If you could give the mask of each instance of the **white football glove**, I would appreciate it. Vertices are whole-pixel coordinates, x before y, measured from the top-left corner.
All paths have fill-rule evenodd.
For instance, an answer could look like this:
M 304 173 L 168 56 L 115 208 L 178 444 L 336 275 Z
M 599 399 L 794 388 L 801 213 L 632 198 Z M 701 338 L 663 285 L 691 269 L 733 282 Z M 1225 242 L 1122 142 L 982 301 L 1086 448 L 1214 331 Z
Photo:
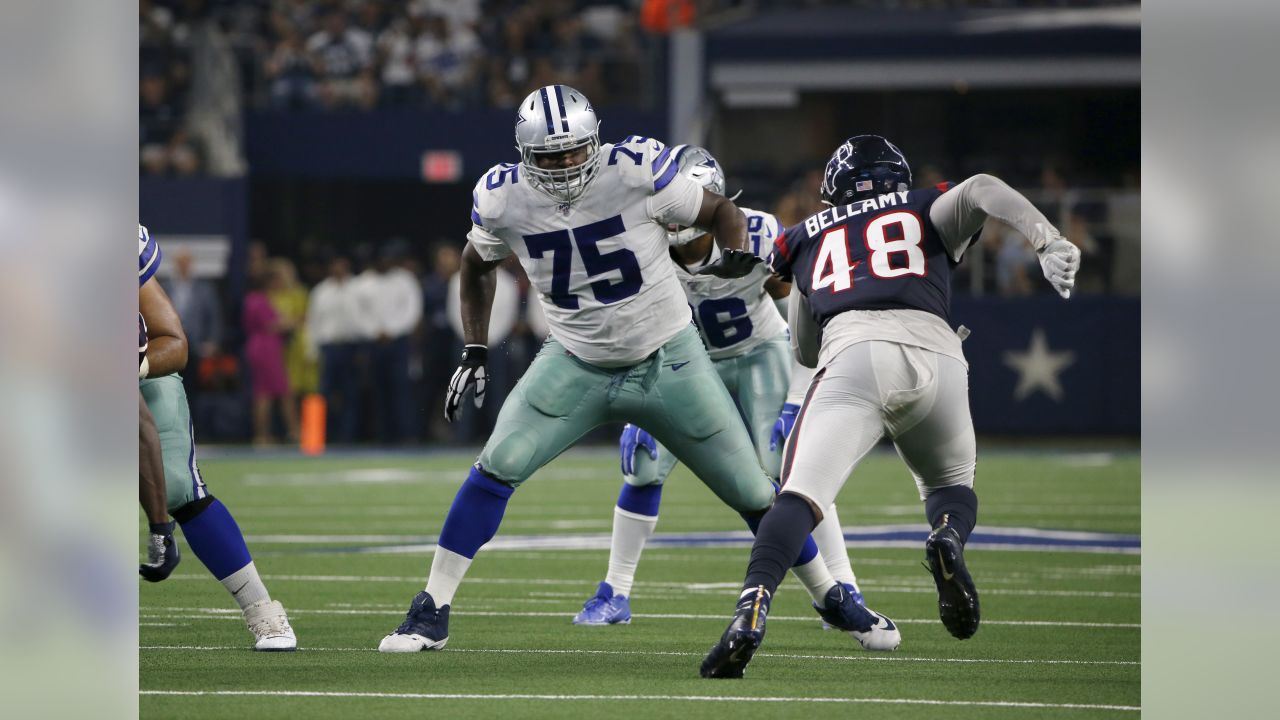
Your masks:
M 1063 299 L 1068 299 L 1075 282 L 1075 276 L 1080 266 L 1081 253 L 1078 247 L 1064 238 L 1055 229 L 1050 229 L 1050 241 L 1038 252 L 1039 260 L 1045 277 Z
M 487 359 L 487 347 L 483 345 L 467 345 L 464 349 L 460 364 L 451 378 L 446 396 L 445 417 L 448 422 L 454 422 L 459 416 L 464 395 L 469 388 L 474 390 L 474 403 L 476 408 L 482 407 L 487 381 L 486 363 Z

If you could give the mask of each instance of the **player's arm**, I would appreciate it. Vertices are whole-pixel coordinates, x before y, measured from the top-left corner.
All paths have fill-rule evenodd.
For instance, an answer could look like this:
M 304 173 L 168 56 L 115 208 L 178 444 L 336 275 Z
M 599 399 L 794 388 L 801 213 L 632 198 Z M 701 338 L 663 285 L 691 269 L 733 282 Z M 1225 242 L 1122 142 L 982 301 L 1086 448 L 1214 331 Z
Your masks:
M 468 390 L 472 390 L 475 407 L 481 408 L 487 383 L 487 341 L 489 320 L 496 289 L 496 270 L 502 258 L 486 260 L 476 248 L 474 241 L 469 241 L 462 254 L 459 273 L 461 317 L 465 345 L 459 365 L 450 380 L 446 396 L 445 415 L 447 421 L 452 422 L 459 417 L 464 397 Z
M 721 256 L 714 262 L 699 269 L 696 273 L 726 278 L 744 277 L 763 261 L 747 248 L 747 224 L 745 214 L 730 200 L 726 197 L 712 193 L 704 189 L 702 202 L 694 226 L 709 228 L 721 250 Z
M 146 357 L 149 377 L 156 377 L 182 371 L 187 366 L 188 352 L 188 343 L 177 312 L 167 295 L 156 279 L 152 277 L 143 284 L 139 291 L 139 310 L 145 319 L 149 341 Z
M 468 242 L 461 256 L 460 273 L 460 294 L 462 323 L 465 345 L 487 345 L 488 326 L 496 288 L 496 268 L 501 264 L 501 260 L 486 260 L 482 258 L 472 243 Z
M 1080 250 L 1062 235 L 1028 199 L 1002 181 L 990 175 L 978 173 L 938 197 L 930 208 L 930 219 L 954 260 L 959 260 L 974 234 L 978 232 L 989 216 L 1014 228 L 1030 241 L 1037 253 L 1045 276 L 1061 296 L 1069 297 L 1080 262 Z
M 785 301 L 789 296 L 791 289 L 791 284 L 783 280 L 776 275 L 771 275 L 764 281 L 764 290 L 768 293 L 770 297 L 776 301 Z
M 791 344 L 795 360 L 805 367 L 816 368 L 821 339 L 821 330 L 816 321 L 806 297 L 793 284 L 788 302 L 788 322 L 791 332 Z

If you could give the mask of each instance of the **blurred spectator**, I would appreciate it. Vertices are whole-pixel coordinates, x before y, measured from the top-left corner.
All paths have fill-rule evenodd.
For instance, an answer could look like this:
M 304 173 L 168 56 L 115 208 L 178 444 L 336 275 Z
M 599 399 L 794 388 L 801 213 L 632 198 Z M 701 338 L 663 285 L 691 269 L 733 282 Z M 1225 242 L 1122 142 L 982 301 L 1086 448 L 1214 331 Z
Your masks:
M 424 315 L 423 348 L 423 404 L 428 439 L 443 441 L 448 439 L 449 433 L 443 419 L 444 393 L 448 381 L 455 367 L 462 348 L 449 323 L 447 301 L 450 279 L 459 270 L 461 253 L 456 245 L 448 241 L 441 241 L 434 246 L 431 272 L 424 276 L 422 282 Z
M 360 416 L 359 380 L 356 370 L 358 352 L 369 336 L 367 320 L 358 285 L 354 282 L 349 259 L 340 256 L 331 259 L 328 276 L 312 290 L 308 306 L 307 327 L 310 341 L 317 349 L 320 359 L 320 389 L 326 399 L 328 415 L 328 437 L 341 444 L 354 441 Z
M 293 262 L 285 258 L 275 258 L 270 261 L 271 281 L 269 296 L 273 307 L 280 318 L 282 326 L 289 329 L 285 335 L 285 362 L 293 404 L 297 407 L 302 395 L 318 391 L 319 377 L 318 361 L 311 349 L 307 336 L 306 322 L 308 291 L 299 283 Z
M 193 271 L 193 257 L 189 249 L 180 246 L 173 254 L 173 275 L 162 282 L 180 319 L 188 340 L 188 365 L 183 375 L 190 406 L 194 408 L 198 407 L 201 390 L 198 371 L 203 361 L 217 354 L 222 337 L 222 312 L 216 289 L 209 280 L 196 277 Z
M 316 101 L 315 73 L 304 48 L 301 36 L 291 27 L 285 26 L 283 35 L 272 50 L 264 65 L 264 75 L 269 84 L 270 101 L 274 108 L 294 110 L 311 108 Z
M 380 101 L 385 107 L 400 107 L 415 104 L 421 96 L 417 81 L 415 53 L 415 21 L 402 17 L 394 20 L 377 38 L 376 47 L 382 86 Z
M 789 191 L 779 200 L 775 214 L 784 227 L 789 227 L 804 220 L 808 216 L 820 211 L 826 207 L 821 200 L 820 189 L 823 178 L 823 168 L 809 170 L 798 182 L 793 183 Z
M 327 109 L 354 107 L 370 110 L 377 101 L 377 89 L 372 76 L 372 38 L 364 30 L 349 27 L 347 16 L 340 6 L 335 6 L 324 16 L 323 28 L 307 40 L 306 51 L 319 78 L 318 90 L 320 103 Z
M 422 85 L 427 96 L 433 104 L 453 109 L 461 109 L 463 102 L 475 98 L 482 49 L 474 32 L 464 25 L 450 28 L 444 17 L 436 15 L 422 18 L 423 30 L 417 39 L 413 51 Z
M 267 445 L 273 442 L 271 428 L 273 400 L 279 405 L 289 441 L 296 442 L 298 438 L 297 410 L 291 400 L 287 372 L 284 361 L 283 334 L 290 329 L 276 313 L 267 294 L 266 277 L 250 278 L 250 290 L 244 297 L 242 308 L 242 324 L 245 337 L 245 356 L 252 379 L 254 445 Z
M 402 266 L 408 251 L 407 243 L 402 240 L 394 240 L 384 246 L 372 266 L 357 278 L 360 290 L 367 297 L 373 331 L 372 362 L 373 393 L 380 440 L 385 443 L 402 443 L 411 437 L 413 421 L 413 403 L 409 385 L 410 338 L 422 318 L 422 288 L 416 276 Z
M 139 140 L 141 169 L 148 174 L 165 174 L 190 175 L 200 171 L 200 159 L 185 127 L 182 108 L 170 98 L 169 81 L 163 74 L 149 74 L 142 77 L 139 84 L 140 99 L 139 120 L 140 139 Z
M 995 219 L 988 219 L 981 233 L 982 240 L 995 255 L 995 275 L 997 292 L 1003 296 L 1022 296 L 1034 294 L 1037 286 L 1035 284 L 1040 274 L 1038 258 L 1033 247 L 1021 234 L 1011 227 Z

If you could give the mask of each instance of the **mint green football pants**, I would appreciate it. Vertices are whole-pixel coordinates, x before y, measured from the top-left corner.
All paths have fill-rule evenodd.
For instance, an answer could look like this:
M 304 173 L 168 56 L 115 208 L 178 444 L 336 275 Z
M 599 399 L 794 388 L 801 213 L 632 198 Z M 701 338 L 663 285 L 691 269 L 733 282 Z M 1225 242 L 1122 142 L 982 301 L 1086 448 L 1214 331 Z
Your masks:
M 691 324 L 647 359 L 631 367 L 599 368 L 571 356 L 558 341 L 549 339 L 501 408 L 495 428 L 477 460 L 483 473 L 516 487 L 594 428 L 609 422 L 630 422 L 646 429 L 699 477 L 725 504 L 742 513 L 758 513 L 772 506 L 775 490 L 759 461 L 751 439 L 724 384 L 703 347 L 696 329 Z
M 208 493 L 196 463 L 194 434 L 186 394 L 179 374 L 143 379 L 139 385 L 146 404 L 154 418 L 161 444 L 166 485 L 167 507 L 170 513 L 191 502 L 205 497 Z
M 780 335 L 739 356 L 712 361 L 715 369 L 730 395 L 736 403 L 740 418 L 750 435 L 760 464 L 771 478 L 779 478 L 783 446 L 770 450 L 770 439 L 789 389 L 791 365 L 790 343 L 785 335 Z M 643 486 L 664 483 L 679 459 L 660 442 L 658 449 L 658 460 L 652 460 L 645 449 L 637 448 L 634 464 L 635 475 L 623 477 L 630 485 Z

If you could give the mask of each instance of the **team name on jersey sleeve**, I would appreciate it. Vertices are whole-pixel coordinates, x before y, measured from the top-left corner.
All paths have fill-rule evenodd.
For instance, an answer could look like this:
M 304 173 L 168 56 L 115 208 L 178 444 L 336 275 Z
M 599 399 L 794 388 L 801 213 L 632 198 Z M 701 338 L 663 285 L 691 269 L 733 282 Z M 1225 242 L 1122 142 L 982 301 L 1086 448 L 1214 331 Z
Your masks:
M 670 184 L 677 174 L 678 158 L 674 149 L 655 139 L 633 135 L 628 137 L 619 143 L 606 145 L 602 148 L 603 160 L 606 166 L 616 166 L 618 174 L 625 184 L 635 187 L 645 187 L 654 193 L 660 192 Z
M 143 285 L 154 276 L 160 266 L 162 254 L 157 241 L 151 236 L 146 228 L 139 224 L 138 231 L 139 287 Z

